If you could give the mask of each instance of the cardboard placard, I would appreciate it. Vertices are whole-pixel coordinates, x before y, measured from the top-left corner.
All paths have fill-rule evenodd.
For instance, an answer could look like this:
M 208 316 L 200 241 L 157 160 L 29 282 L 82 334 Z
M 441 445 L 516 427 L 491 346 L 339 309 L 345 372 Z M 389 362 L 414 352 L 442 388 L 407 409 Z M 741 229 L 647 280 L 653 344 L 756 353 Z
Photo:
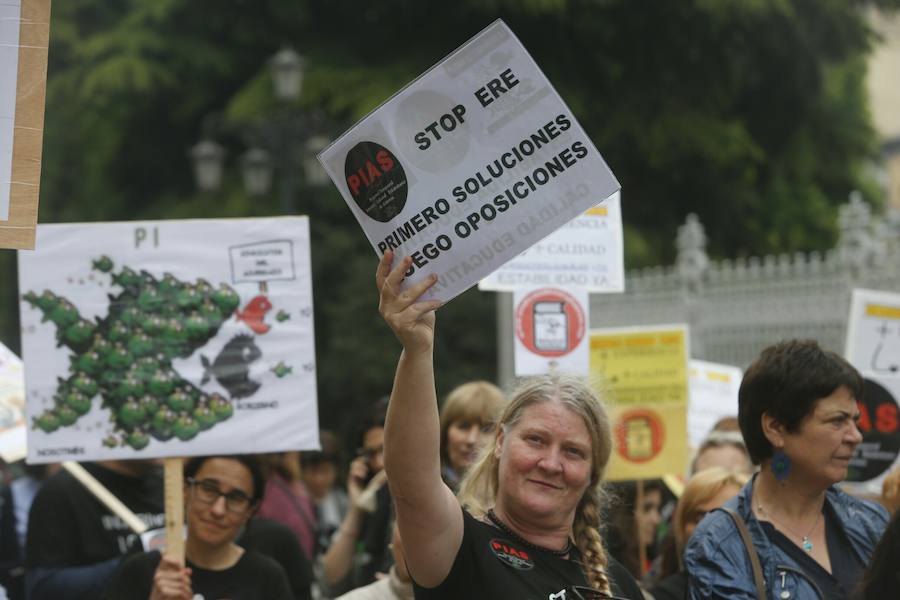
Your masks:
M 27 249 L 34 248 L 38 206 L 43 136 L 50 21 L 50 0 L 4 0 L 0 5 L 0 248 Z
M 689 442 L 691 450 L 695 451 L 710 432 L 715 423 L 725 417 L 738 417 L 738 393 L 742 378 L 742 369 L 733 366 L 692 359 L 689 362 L 689 396 L 688 423 Z

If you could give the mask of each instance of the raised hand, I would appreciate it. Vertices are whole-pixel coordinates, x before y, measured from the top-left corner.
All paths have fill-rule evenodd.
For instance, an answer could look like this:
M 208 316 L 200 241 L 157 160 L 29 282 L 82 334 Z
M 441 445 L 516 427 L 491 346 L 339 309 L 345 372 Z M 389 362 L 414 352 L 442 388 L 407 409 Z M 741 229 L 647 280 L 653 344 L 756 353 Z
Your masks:
M 394 253 L 389 250 L 382 256 L 376 274 L 376 284 L 380 292 L 379 312 L 394 332 L 406 351 L 428 351 L 432 348 L 434 336 L 435 316 L 434 312 L 442 303 L 436 300 L 420 301 L 421 296 L 436 283 L 437 278 L 434 274 L 405 290 L 400 289 L 404 274 L 409 268 L 413 259 L 405 257 L 393 269 Z

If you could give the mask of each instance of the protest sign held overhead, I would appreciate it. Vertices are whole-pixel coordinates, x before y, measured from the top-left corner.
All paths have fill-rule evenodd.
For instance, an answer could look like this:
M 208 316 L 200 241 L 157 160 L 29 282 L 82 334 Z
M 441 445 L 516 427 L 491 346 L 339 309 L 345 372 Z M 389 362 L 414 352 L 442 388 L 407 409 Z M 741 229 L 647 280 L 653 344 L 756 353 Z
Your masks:
M 592 142 L 521 43 L 502 21 L 495 22 L 364 118 L 319 155 L 319 159 L 342 194 L 378 255 L 390 250 L 413 259 L 404 285 L 411 285 L 434 273 L 438 281 L 425 298 L 450 300 L 535 243 L 617 191 L 620 186 Z
M 614 443 L 606 479 L 617 480 L 659 478 L 669 474 L 682 474 L 688 461 L 687 417 L 688 395 L 688 331 L 685 325 L 655 326 L 606 329 L 590 331 L 590 373 L 601 378 L 604 386 L 599 392 L 609 405 Z
M 34 247 L 40 182 L 50 22 L 50 0 L 4 0 L 0 5 L 0 104 L 0 248 L 30 249 Z
M 201 220 L 56 225 L 38 227 L 39 250 L 19 255 L 23 356 L 27 370 L 27 415 L 30 462 L 201 455 L 310 449 L 318 447 L 318 432 L 308 218 L 284 218 Z
M 523 287 L 546 286 L 558 286 L 570 290 L 577 289 L 595 293 L 623 292 L 625 287 L 623 241 L 620 202 L 620 195 L 617 191 L 600 205 L 591 208 L 508 262 L 478 283 L 481 291 L 514 291 Z

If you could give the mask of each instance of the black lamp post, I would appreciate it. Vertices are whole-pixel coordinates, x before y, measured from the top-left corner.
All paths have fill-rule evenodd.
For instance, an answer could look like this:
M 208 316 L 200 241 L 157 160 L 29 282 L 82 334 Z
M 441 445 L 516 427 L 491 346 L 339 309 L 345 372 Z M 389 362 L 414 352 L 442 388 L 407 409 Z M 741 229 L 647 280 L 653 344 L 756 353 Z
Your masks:
M 322 185 L 328 182 L 327 175 L 316 160 L 314 154 L 326 146 L 328 139 L 314 132 L 320 127 L 321 117 L 298 110 L 294 105 L 301 95 L 306 60 L 291 48 L 283 48 L 269 60 L 274 96 L 280 105 L 271 115 L 241 129 L 239 135 L 249 141 L 248 148 L 241 157 L 241 170 L 245 191 L 252 196 L 261 196 L 269 193 L 276 175 L 279 187 L 280 209 L 285 215 L 295 212 L 294 196 L 298 183 L 297 171 L 303 169 L 303 180 L 309 185 Z M 226 155 L 225 149 L 208 136 L 193 147 L 189 153 L 194 166 L 195 181 L 198 189 L 204 192 L 216 191 L 221 185 Z

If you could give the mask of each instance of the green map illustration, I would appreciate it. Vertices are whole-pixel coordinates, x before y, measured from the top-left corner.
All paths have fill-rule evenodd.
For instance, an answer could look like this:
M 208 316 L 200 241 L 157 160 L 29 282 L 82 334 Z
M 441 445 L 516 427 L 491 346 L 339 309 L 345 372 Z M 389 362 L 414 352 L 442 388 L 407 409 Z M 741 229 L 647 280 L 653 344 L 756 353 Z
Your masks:
M 32 426 L 49 433 L 74 424 L 91 410 L 93 400 L 98 394 L 102 399 L 102 406 L 110 410 L 114 431 L 102 441 L 108 447 L 129 446 L 137 451 L 145 448 L 152 438 L 164 442 L 174 438 L 186 441 L 234 415 L 233 401 L 218 393 L 207 393 L 182 377 L 173 369 L 172 361 L 189 357 L 216 335 L 223 322 L 238 309 L 240 298 L 233 288 L 223 282 L 216 288 L 201 278 L 192 283 L 181 281 L 167 273 L 159 280 L 146 271 L 137 272 L 125 266 L 115 273 L 113 261 L 107 255 L 93 261 L 93 269 L 111 275 L 113 285 L 123 290 L 117 295 L 109 294 L 109 312 L 105 318 L 92 321 L 84 318 L 70 301 L 47 290 L 39 294 L 29 290 L 22 298 L 43 314 L 42 320 L 55 324 L 57 344 L 71 349 L 69 377 L 59 379 L 53 399 L 54 405 L 35 418 Z

